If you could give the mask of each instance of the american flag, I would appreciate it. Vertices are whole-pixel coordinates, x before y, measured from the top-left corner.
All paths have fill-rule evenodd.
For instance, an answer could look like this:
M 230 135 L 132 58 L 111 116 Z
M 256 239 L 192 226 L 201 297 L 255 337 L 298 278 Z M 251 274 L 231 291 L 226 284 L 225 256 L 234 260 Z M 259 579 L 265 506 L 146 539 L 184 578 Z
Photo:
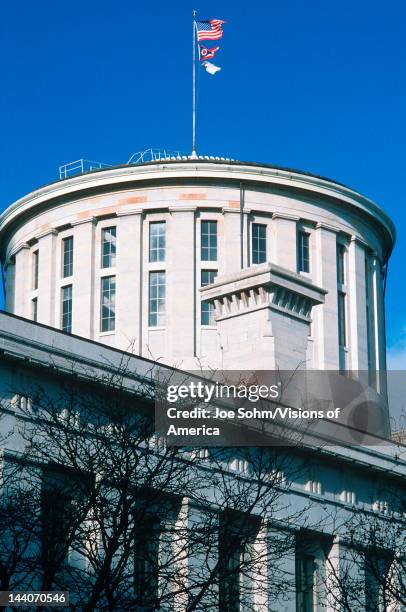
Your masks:
M 213 19 L 209 21 L 200 21 L 196 22 L 197 34 L 198 41 L 205 40 L 217 40 L 222 38 L 223 34 L 222 25 L 224 21 L 216 19 Z

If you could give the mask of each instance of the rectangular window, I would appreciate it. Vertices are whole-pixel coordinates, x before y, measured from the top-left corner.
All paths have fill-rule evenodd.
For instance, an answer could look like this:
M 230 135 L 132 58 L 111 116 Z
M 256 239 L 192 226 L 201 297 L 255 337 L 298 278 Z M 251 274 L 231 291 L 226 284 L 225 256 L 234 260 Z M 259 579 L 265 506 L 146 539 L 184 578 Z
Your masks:
M 102 229 L 102 257 L 101 268 L 107 268 L 114 267 L 116 264 L 116 227 L 110 227 Z
M 67 277 L 72 276 L 73 272 L 73 236 L 63 239 L 62 244 L 62 275 L 64 278 Z
M 201 221 L 201 260 L 206 261 L 217 261 L 217 221 Z
M 115 276 L 110 276 L 101 278 L 101 324 L 100 328 L 102 332 L 115 331 L 115 312 L 116 290 L 116 281 Z
M 134 563 L 134 572 L 136 597 L 143 610 L 150 610 L 159 609 L 158 589 L 160 541 L 162 530 L 161 522 L 158 517 L 148 516 L 146 525 L 136 533 L 136 541 Z
M 61 288 L 61 329 L 66 332 L 71 333 L 72 331 L 72 284 Z
M 252 574 L 243 570 L 244 560 L 251 556 L 260 525 L 254 516 L 241 512 L 225 511 L 219 514 L 218 531 L 218 538 L 219 604 L 218 608 L 219 612 L 238 612 L 255 609 L 253 582 Z
M 39 271 L 39 252 L 38 250 L 33 253 L 33 288 L 34 290 L 38 289 Z
M 207 301 L 201 301 L 201 325 L 215 325 L 214 312 L 214 304 L 210 303 Z M 201 270 L 201 287 L 214 283 L 217 276 L 217 270 Z
M 337 283 L 343 285 L 345 282 L 345 247 L 341 244 L 337 244 L 336 250 L 337 270 Z
M 298 254 L 298 272 L 310 272 L 310 234 L 304 231 L 299 231 L 298 234 L 297 244 Z
M 345 294 L 341 292 L 338 292 L 338 331 L 339 343 L 340 347 L 346 347 L 346 315 L 345 298 Z
M 32 301 L 32 320 L 35 322 L 37 322 L 38 318 L 38 298 L 34 298 Z
M 365 255 L 365 288 L 366 310 L 366 324 L 367 346 L 368 368 L 368 375 L 369 385 L 376 388 L 376 370 L 374 340 L 375 342 L 374 325 L 374 313 L 373 304 L 371 304 L 371 294 L 370 285 L 371 281 L 370 268 L 368 257 Z
M 315 577 L 316 566 L 314 558 L 310 556 L 299 556 L 296 560 L 296 608 L 297 612 L 313 612 L 314 608 L 314 599 Z
M 166 275 L 164 271 L 159 271 L 157 272 L 150 272 L 149 279 L 149 327 L 165 326 L 166 296 Z
M 258 264 L 266 262 L 267 257 L 266 240 L 266 225 L 254 223 L 252 226 L 252 264 Z
M 149 226 L 149 262 L 160 262 L 165 261 L 166 253 L 166 222 L 152 222 Z

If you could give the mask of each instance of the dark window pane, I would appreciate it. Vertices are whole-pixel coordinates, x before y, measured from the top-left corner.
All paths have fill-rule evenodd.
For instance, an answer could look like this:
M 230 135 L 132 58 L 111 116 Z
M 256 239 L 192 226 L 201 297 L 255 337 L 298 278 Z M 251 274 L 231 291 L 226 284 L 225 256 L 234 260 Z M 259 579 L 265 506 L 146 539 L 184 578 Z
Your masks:
M 214 304 L 210 303 L 207 301 L 201 301 L 201 325 L 215 325 L 214 312 Z M 214 283 L 217 276 L 217 270 L 201 270 L 201 287 Z
M 346 322 L 345 299 L 345 294 L 338 292 L 338 326 L 339 344 L 342 348 L 346 346 Z
M 201 221 L 201 259 L 204 261 L 217 261 L 217 221 Z
M 336 248 L 337 256 L 337 283 L 342 284 L 346 283 L 345 282 L 345 249 L 344 245 L 338 244 L 337 245 L 337 250 Z
M 298 272 L 310 272 L 310 235 L 303 231 L 298 231 L 298 245 L 297 243 L 298 250 Z
M 71 333 L 72 331 L 72 285 L 61 288 L 61 329 L 66 332 Z
M 33 253 L 33 288 L 34 290 L 38 289 L 39 273 L 39 252 L 38 250 Z
M 62 240 L 62 275 L 64 278 L 67 277 L 72 276 L 73 272 L 73 237 L 69 237 Z
M 257 264 L 264 263 L 267 257 L 266 248 L 266 225 L 253 223 L 252 228 L 252 260 L 253 264 Z

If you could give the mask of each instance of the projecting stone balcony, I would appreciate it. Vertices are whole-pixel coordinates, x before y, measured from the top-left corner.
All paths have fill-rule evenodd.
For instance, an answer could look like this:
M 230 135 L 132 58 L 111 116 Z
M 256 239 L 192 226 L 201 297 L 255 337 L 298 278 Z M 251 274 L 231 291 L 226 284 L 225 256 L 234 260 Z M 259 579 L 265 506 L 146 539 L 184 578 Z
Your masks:
M 219 277 L 215 283 L 201 289 L 201 298 L 214 304 L 218 331 L 221 343 L 223 369 L 239 369 L 244 362 L 244 368 L 261 369 L 295 369 L 306 364 L 308 360 L 308 343 L 312 311 L 314 307 L 323 304 L 327 291 L 315 285 L 305 277 L 273 264 L 265 263 L 243 270 L 238 273 Z
M 282 312 L 296 318 L 310 322 L 313 305 L 324 303 L 325 290 L 315 285 L 305 278 L 281 267 L 270 263 L 265 263 L 241 271 L 241 272 L 219 277 L 215 283 L 201 289 L 201 299 L 214 303 L 216 321 L 267 308 Z

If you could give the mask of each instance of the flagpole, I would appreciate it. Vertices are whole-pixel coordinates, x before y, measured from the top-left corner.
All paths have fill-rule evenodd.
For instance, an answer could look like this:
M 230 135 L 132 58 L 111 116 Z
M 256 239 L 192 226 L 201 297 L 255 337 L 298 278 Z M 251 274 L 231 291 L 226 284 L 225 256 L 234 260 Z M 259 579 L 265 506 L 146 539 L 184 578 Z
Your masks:
M 191 158 L 193 159 L 197 158 L 196 145 L 196 26 L 195 19 L 197 14 L 197 10 L 193 10 L 192 12 L 193 22 L 192 20 L 193 34 L 193 54 L 192 83 L 192 149 Z

